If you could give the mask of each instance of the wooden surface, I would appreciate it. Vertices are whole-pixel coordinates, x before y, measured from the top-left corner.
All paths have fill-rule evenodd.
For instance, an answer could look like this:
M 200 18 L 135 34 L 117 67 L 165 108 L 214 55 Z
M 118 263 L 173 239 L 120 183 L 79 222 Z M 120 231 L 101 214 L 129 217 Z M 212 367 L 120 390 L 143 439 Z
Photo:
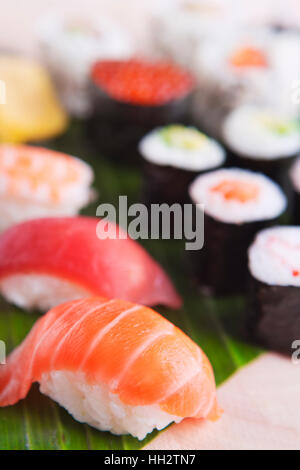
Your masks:
M 218 390 L 219 401 L 224 410 L 224 415 L 218 422 L 212 423 L 196 420 L 186 420 L 179 424 L 171 427 L 161 434 L 145 448 L 150 449 L 160 450 L 171 449 L 203 449 L 207 450 L 222 449 L 226 450 L 235 449 L 241 450 L 252 449 L 263 450 L 270 449 L 277 450 L 300 449 L 300 408 L 299 404 L 300 388 L 300 365 L 294 365 L 291 360 L 272 354 L 265 354 L 237 373 L 222 386 Z

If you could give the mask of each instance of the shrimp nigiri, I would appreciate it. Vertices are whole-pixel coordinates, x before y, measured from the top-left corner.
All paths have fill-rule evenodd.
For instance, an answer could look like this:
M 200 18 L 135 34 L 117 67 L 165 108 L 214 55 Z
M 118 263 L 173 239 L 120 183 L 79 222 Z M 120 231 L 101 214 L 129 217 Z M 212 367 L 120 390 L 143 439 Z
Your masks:
M 216 400 L 216 390 L 213 371 L 209 361 L 204 353 L 189 337 L 159 314 L 149 308 L 124 301 L 93 297 L 62 304 L 51 310 L 37 322 L 22 344 L 11 353 L 5 365 L 0 366 L 0 407 L 12 405 L 25 398 L 33 382 L 39 382 L 41 392 L 49 396 L 69 411 L 78 421 L 87 423 L 96 428 L 118 434 L 130 434 L 142 439 L 155 428 L 162 429 L 172 422 L 179 422 L 186 417 L 217 419 L 221 413 Z
M 44 312 L 61 303 L 88 296 L 102 296 L 112 298 L 118 298 L 146 305 L 154 305 L 161 304 L 176 308 L 180 307 L 181 300 L 168 277 L 162 269 L 138 243 L 133 240 L 115 224 L 104 221 L 115 237 L 103 239 L 98 237 L 98 229 L 101 219 L 90 217 L 79 217 L 38 219 L 24 222 L 10 228 L 0 236 L 0 293 L 9 301 L 25 309 L 37 309 Z
M 20 145 L 0 145 L 0 232 L 16 223 L 34 218 L 56 216 L 69 216 L 77 214 L 79 210 L 90 202 L 92 195 L 90 187 L 94 177 L 92 168 L 84 161 L 66 154 L 32 146 Z

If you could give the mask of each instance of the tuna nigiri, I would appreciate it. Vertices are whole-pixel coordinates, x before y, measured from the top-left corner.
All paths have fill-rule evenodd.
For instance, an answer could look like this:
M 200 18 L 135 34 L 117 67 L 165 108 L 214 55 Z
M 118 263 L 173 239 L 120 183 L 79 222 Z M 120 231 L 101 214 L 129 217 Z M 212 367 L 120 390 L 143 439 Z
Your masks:
M 0 236 L 0 291 L 7 300 L 23 308 L 30 309 L 34 308 L 45 311 L 60 303 L 82 297 L 96 295 L 127 300 L 147 305 L 161 304 L 176 308 L 180 306 L 181 300 L 169 279 L 162 269 L 147 253 L 142 247 L 114 224 L 106 222 L 109 229 L 116 232 L 116 238 L 99 239 L 96 230 L 101 219 L 89 217 L 71 217 L 69 218 L 49 218 L 27 221 L 10 228 Z
M 40 217 L 59 216 L 69 216 L 77 214 L 81 208 L 89 203 L 92 193 L 90 187 L 93 180 L 93 171 L 88 164 L 77 158 L 61 153 L 42 148 L 22 145 L 18 146 L 10 145 L 0 145 L 0 231 L 5 229 L 12 225 L 21 221 Z
M 37 322 L 23 343 L 10 354 L 6 365 L 0 366 L 0 406 L 13 405 L 26 396 L 33 382 L 39 382 L 41 392 L 49 396 L 69 411 L 78 421 L 87 423 L 96 428 L 118 434 L 130 434 L 142 439 L 155 428 L 162 429 L 172 422 L 179 422 L 186 417 L 216 419 L 220 413 L 216 399 L 216 390 L 213 371 L 209 361 L 201 349 L 178 328 L 151 309 L 121 300 L 111 300 L 97 297 L 81 299 L 60 305 L 51 310 Z

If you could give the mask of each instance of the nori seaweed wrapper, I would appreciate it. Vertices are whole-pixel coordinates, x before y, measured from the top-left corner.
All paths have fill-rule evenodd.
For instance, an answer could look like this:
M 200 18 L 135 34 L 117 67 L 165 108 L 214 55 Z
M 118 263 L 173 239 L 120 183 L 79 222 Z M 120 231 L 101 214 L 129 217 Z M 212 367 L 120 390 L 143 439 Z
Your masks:
M 247 320 L 247 329 L 250 337 L 260 344 L 276 351 L 290 355 L 293 351 L 292 344 L 295 340 L 300 340 L 300 288 L 293 286 L 287 286 L 269 285 L 257 280 L 251 275 L 248 299 Z
M 172 204 L 177 202 L 182 204 L 190 202 L 188 194 L 188 187 L 195 177 L 204 172 L 186 170 L 167 165 L 157 165 L 148 161 L 143 158 L 143 199 L 146 205 L 165 203 Z
M 204 245 L 202 249 L 198 251 L 191 251 L 188 253 L 189 261 L 195 277 L 195 280 L 203 294 L 221 296 L 242 293 L 246 291 L 248 274 L 247 265 L 247 251 L 257 232 L 274 224 L 278 221 L 278 218 L 269 220 L 249 222 L 241 224 L 228 223 L 219 221 L 205 213 L 204 216 Z
M 147 161 L 143 159 L 143 185 L 141 197 L 142 202 L 148 207 L 148 215 L 149 213 L 148 224 L 149 228 L 151 228 L 151 205 L 156 204 L 167 204 L 171 206 L 174 204 L 180 204 L 182 208 L 186 204 L 190 203 L 188 192 L 188 188 L 190 184 L 199 173 L 170 166 L 161 166 Z M 170 213 L 170 236 L 173 240 L 175 231 L 175 218 L 173 213 Z M 182 232 L 184 234 L 184 216 L 182 211 Z M 160 236 L 162 236 L 161 226 L 158 229 Z
M 226 148 L 228 157 L 227 162 L 227 166 L 236 167 L 246 169 L 263 173 L 268 176 L 275 181 L 286 191 L 288 190 L 289 186 L 288 172 L 294 160 L 298 155 L 298 153 L 287 157 L 278 158 L 274 159 L 262 159 L 258 158 L 256 159 L 240 155 L 227 147 Z
M 110 97 L 104 92 L 93 84 L 91 84 L 94 98 L 94 109 L 93 114 L 88 123 L 88 131 L 91 139 L 98 149 L 101 154 L 117 161 L 126 163 L 131 162 L 140 163 L 140 156 L 138 150 L 138 144 L 145 135 L 156 127 L 178 122 L 185 124 L 190 124 L 190 112 L 193 92 L 191 92 L 184 97 L 176 100 L 173 100 L 166 104 L 155 106 L 139 106 L 117 101 Z
M 293 193 L 293 209 L 292 214 L 293 224 L 298 225 L 300 225 L 300 193 L 294 190 Z

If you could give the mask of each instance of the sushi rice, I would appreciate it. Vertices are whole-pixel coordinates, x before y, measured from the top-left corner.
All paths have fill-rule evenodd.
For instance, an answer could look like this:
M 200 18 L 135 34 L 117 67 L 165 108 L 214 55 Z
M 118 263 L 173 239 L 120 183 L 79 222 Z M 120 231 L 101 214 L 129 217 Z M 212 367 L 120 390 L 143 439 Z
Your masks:
M 155 429 L 162 430 L 173 422 L 180 423 L 183 418 L 171 415 L 160 409 L 159 405 L 134 406 L 123 404 L 117 394 L 109 392 L 109 387 L 105 385 L 88 385 L 84 374 L 67 371 L 55 371 L 42 375 L 40 383 L 40 391 L 55 401 L 68 410 L 71 415 L 79 422 L 86 423 L 93 427 L 103 431 L 109 431 L 115 435 L 130 434 L 141 440 Z

